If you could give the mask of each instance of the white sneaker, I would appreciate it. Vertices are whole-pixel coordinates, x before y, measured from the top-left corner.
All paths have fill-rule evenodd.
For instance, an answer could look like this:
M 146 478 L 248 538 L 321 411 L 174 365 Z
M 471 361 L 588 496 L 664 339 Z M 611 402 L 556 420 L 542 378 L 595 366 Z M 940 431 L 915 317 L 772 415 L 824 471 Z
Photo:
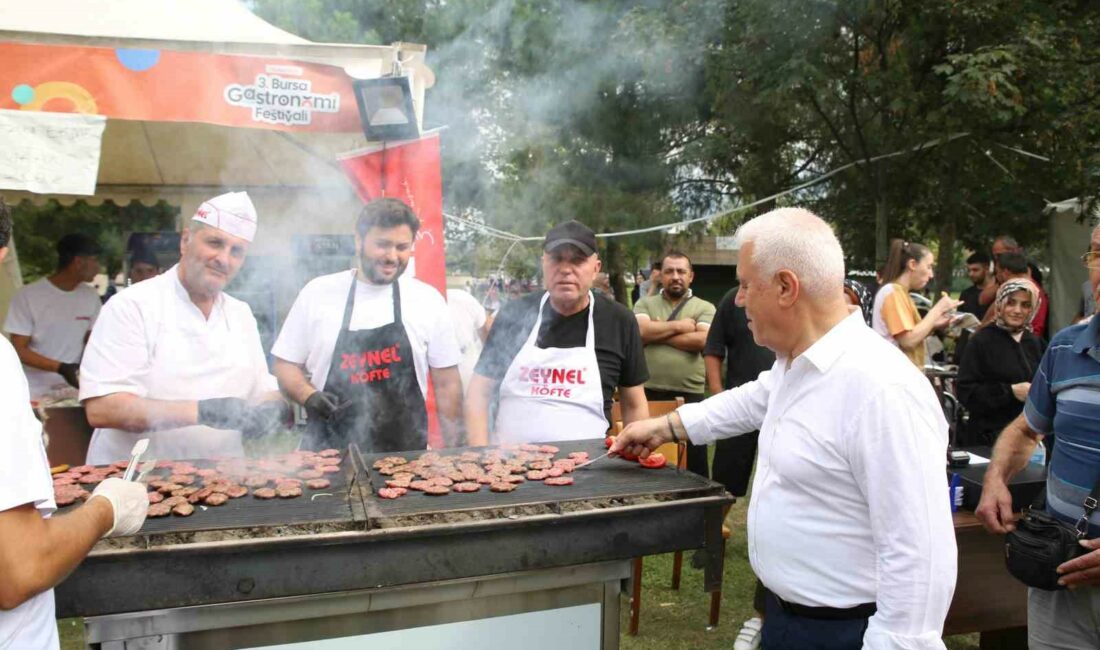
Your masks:
M 757 650 L 760 648 L 762 636 L 762 620 L 757 617 L 746 620 L 737 635 L 734 642 L 733 650 Z

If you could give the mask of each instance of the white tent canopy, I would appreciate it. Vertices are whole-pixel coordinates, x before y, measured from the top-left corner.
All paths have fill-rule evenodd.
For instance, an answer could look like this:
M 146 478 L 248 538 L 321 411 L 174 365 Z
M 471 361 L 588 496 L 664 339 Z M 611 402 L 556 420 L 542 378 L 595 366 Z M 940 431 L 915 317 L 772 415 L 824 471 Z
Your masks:
M 23 0 L 6 0 L 0 4 L 0 38 L 9 39 L 11 35 L 35 35 L 35 42 L 75 42 L 70 37 L 170 40 L 199 42 L 292 43 L 304 44 L 308 41 L 271 25 L 254 15 L 241 4 L 219 0 L 53 0 L 42 2 L 27 2 Z
M 288 132 L 193 123 L 108 119 L 103 138 L 95 196 L 46 196 L 0 188 L 0 194 L 11 204 L 27 199 L 39 203 L 52 198 L 68 204 L 81 199 L 97 205 L 106 199 L 124 205 L 136 199 L 150 205 L 161 199 L 180 206 L 186 219 L 204 198 L 231 189 L 249 191 L 260 213 L 261 225 L 253 251 L 272 255 L 288 249 L 287 232 L 346 232 L 360 204 L 349 182 L 335 165 L 335 154 L 362 147 L 367 143 L 361 133 Z M 389 74 L 397 63 L 410 78 L 418 120 L 422 114 L 424 91 L 434 83 L 434 76 L 424 64 L 425 46 L 401 43 L 385 46 L 312 43 L 265 22 L 234 0 L 0 0 L 0 42 L 32 44 L 168 50 L 283 58 L 342 67 L 353 78 L 372 78 Z M 0 272 L 0 318 L 13 288 L 6 274 Z
M 1052 308 L 1050 315 L 1050 335 L 1071 324 L 1080 311 L 1082 299 L 1082 285 L 1088 278 L 1088 272 L 1081 263 L 1080 256 L 1088 249 L 1091 230 L 1096 224 L 1096 211 L 1091 215 L 1084 215 L 1085 204 L 1077 198 L 1047 204 L 1046 211 L 1049 221 L 1049 242 L 1051 269 L 1048 285 Z
M 261 56 L 280 56 L 345 67 L 352 76 L 362 78 L 378 77 L 395 61 L 400 60 L 404 68 L 413 70 L 414 84 L 430 87 L 434 81 L 431 72 L 423 63 L 425 48 L 421 45 L 398 43 L 387 46 L 313 43 L 276 27 L 261 19 L 236 0 L 33 0 L 0 0 L 0 42 L 8 42 L 200 51 L 221 54 L 245 54 Z

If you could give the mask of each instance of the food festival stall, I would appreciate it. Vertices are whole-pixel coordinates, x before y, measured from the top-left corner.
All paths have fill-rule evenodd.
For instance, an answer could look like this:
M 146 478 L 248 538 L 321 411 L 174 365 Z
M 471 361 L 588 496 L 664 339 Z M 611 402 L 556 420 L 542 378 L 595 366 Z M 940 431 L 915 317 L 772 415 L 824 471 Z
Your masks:
M 64 206 L 81 199 L 92 204 L 168 201 L 188 217 L 204 199 L 229 189 L 248 191 L 263 221 L 251 251 L 252 255 L 291 255 L 291 234 L 346 232 L 361 203 L 355 188 L 336 161 L 339 154 L 367 146 L 351 82 L 397 74 L 407 79 L 418 125 L 422 117 L 425 91 L 435 83 L 422 45 L 399 43 L 385 46 L 312 43 L 268 24 L 234 0 L 45 0 L 32 3 L 2 3 L 0 12 L 0 130 L 8 145 L 0 155 L 0 195 L 9 202 L 58 200 Z M 12 291 L 14 260 L 0 277 L 0 313 Z M 429 223 L 442 247 L 441 217 Z M 70 171 L 60 179 L 52 168 Z M 77 141 L 90 144 L 77 151 Z
M 164 458 L 149 477 L 151 511 L 172 498 L 171 514 L 149 518 L 138 536 L 102 541 L 56 591 L 58 617 L 86 616 L 85 640 L 97 648 L 247 648 L 292 643 L 331 648 L 368 640 L 373 647 L 446 647 L 441 641 L 514 638 L 528 647 L 618 647 L 619 590 L 635 556 L 693 548 L 707 548 L 707 588 L 718 589 L 722 567 L 721 518 L 730 499 L 720 485 L 673 468 L 650 470 L 625 461 L 605 461 L 577 472 L 572 486 L 526 481 L 507 494 L 489 489 L 435 496 L 417 492 L 392 501 L 378 498 L 384 481 L 374 458 L 352 449 L 339 450 L 323 487 L 289 486 L 288 458 L 252 460 L 252 487 L 234 484 L 190 502 L 220 470 L 228 477 L 234 470 L 216 460 L 176 463 Z M 0 130 L 18 144 L 0 158 L 0 192 L 8 202 L 58 200 L 63 204 L 168 200 L 189 216 L 201 201 L 228 189 L 248 191 L 262 217 L 258 236 L 250 250 L 250 263 L 264 257 L 292 260 L 295 235 L 348 233 L 364 197 L 397 196 L 411 204 L 424 224 L 417 247 L 416 274 L 444 290 L 438 136 L 372 146 L 363 135 L 352 81 L 398 73 L 408 79 L 417 124 L 422 118 L 424 91 L 434 82 L 421 46 L 400 43 L 382 47 L 314 44 L 270 26 L 231 0 L 46 0 L 0 6 Z M 76 466 L 55 475 L 60 503 L 78 503 L 96 481 L 121 469 Z M 298 276 L 268 266 L 265 277 Z M 590 441 L 588 452 L 602 452 L 600 441 Z M 574 442 L 562 450 L 582 451 Z
M 0 195 L 10 204 L 56 200 L 67 206 L 76 201 L 178 205 L 185 221 L 203 200 L 228 190 L 248 192 L 263 222 L 250 249 L 251 265 L 231 289 L 251 304 L 263 327 L 275 328 L 305 281 L 296 270 L 302 267 L 297 239 L 314 235 L 348 236 L 363 198 L 404 193 L 424 223 L 417 249 L 416 274 L 443 291 L 444 261 L 438 135 L 404 143 L 368 143 L 353 82 L 392 76 L 407 80 L 415 124 L 422 120 L 425 91 L 435 82 L 422 45 L 401 43 L 385 46 L 313 43 L 268 24 L 234 0 L 47 0 L 0 4 L 0 120 Z M 62 411 L 49 424 L 59 462 L 81 462 L 78 453 L 91 431 L 80 413 Z M 15 250 L 0 271 L 0 319 L 21 279 Z M 73 394 L 47 400 L 78 411 Z
M 136 537 L 102 541 L 56 592 L 58 616 L 86 616 L 85 641 L 97 648 L 247 648 L 300 643 L 311 648 L 470 647 L 489 642 L 495 647 L 515 643 L 527 648 L 618 648 L 619 594 L 633 557 L 692 548 L 706 548 L 705 585 L 719 589 L 723 564 L 721 529 L 724 507 L 733 501 L 719 484 L 671 466 L 653 470 L 634 462 L 612 457 L 575 470 L 576 464 L 605 451 L 602 442 L 593 440 L 499 449 L 451 449 L 441 453 L 363 454 L 353 445 L 326 458 L 292 453 L 260 460 L 160 464 L 148 484 L 159 493 L 170 493 L 185 509 L 187 498 L 197 501 L 185 516 L 150 517 Z M 194 489 L 225 480 L 250 493 L 210 506 L 180 486 L 190 480 Z M 386 485 L 411 485 L 397 499 Z M 84 467 L 81 476 L 112 471 Z M 307 483 L 293 490 L 294 476 Z

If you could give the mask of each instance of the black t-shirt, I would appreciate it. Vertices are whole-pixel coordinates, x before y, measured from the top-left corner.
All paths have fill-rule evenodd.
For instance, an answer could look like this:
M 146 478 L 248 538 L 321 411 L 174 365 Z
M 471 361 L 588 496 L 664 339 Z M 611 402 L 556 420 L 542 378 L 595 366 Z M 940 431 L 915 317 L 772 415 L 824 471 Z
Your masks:
M 985 316 L 987 307 L 980 304 L 979 299 L 981 292 L 981 288 L 975 285 L 972 285 L 960 293 L 960 299 L 964 303 L 958 307 L 958 311 L 971 313 L 981 319 Z
M 754 341 L 744 309 L 735 304 L 737 288 L 733 288 L 725 295 L 717 306 L 716 313 L 708 332 L 703 354 L 727 359 L 727 375 L 724 388 L 729 389 L 757 379 L 760 373 L 771 368 L 775 361 L 775 354 L 767 348 L 759 346 Z
M 618 386 L 629 387 L 644 384 L 649 378 L 638 324 L 633 314 L 622 305 L 596 293 L 595 297 L 594 330 L 594 345 L 601 378 L 605 415 L 609 421 L 613 393 Z M 512 362 L 526 341 L 537 319 L 538 306 L 544 292 L 539 292 L 510 302 L 502 308 L 493 324 L 475 369 L 476 373 L 498 381 L 502 380 Z M 563 316 L 554 310 L 548 300 L 543 309 L 543 316 L 536 344 L 540 349 L 585 347 L 589 308 L 570 316 Z

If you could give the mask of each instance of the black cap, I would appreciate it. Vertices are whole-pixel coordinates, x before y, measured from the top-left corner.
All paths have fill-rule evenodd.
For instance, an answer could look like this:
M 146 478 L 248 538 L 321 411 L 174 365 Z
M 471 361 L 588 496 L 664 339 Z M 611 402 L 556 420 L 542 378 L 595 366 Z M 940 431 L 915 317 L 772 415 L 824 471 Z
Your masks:
M 70 258 L 80 256 L 93 257 L 102 254 L 102 247 L 92 238 L 81 233 L 72 233 L 64 236 L 59 240 L 56 246 L 56 250 L 60 256 Z
M 544 241 L 544 251 L 548 252 L 563 245 L 570 245 L 579 249 L 586 255 L 591 255 L 597 252 L 596 238 L 593 231 L 581 222 L 575 220 L 571 220 L 555 226 L 548 232 Z

